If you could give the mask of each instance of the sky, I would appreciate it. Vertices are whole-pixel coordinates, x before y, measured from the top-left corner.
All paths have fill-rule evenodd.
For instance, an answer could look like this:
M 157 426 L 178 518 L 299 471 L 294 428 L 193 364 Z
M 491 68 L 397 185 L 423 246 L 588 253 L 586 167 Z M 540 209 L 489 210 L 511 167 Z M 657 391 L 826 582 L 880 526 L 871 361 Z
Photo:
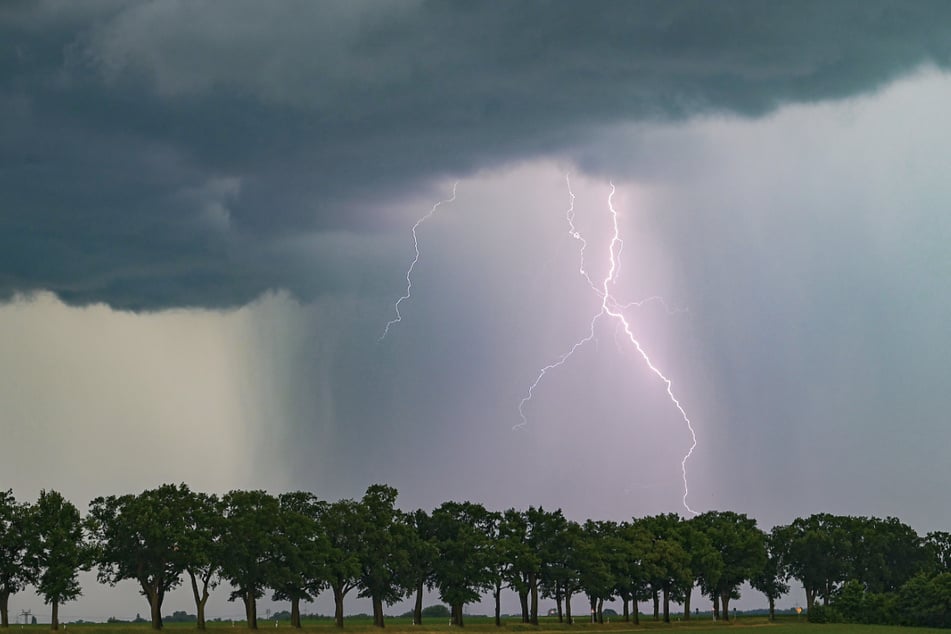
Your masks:
M 90 499 L 179 481 L 214 493 L 236 488 L 312 491 L 327 500 L 359 496 L 373 482 L 394 485 L 406 510 L 466 499 L 494 508 L 560 507 L 569 518 L 620 519 L 665 512 L 720 510 L 748 513 L 765 529 L 815 512 L 898 517 L 920 532 L 951 529 L 951 510 L 940 503 L 951 475 L 948 376 L 951 260 L 950 159 L 951 7 L 943 2 L 386 2 L 16 1 L 0 4 L 0 418 L 0 484 L 25 501 L 56 488 L 83 509 Z M 67 620 L 146 612 L 131 583 L 104 589 L 86 575 L 83 598 L 61 609 Z M 601 315 L 602 299 L 579 269 L 610 295 L 657 374 L 638 352 L 617 317 Z M 45 614 L 42 601 L 27 591 L 11 598 L 11 609 Z M 208 608 L 211 617 L 241 613 L 219 589 Z M 590 335 L 564 364 L 545 372 L 519 416 L 519 405 L 541 372 Z M 166 611 L 194 608 L 180 591 L 167 598 Z M 667 378 L 695 433 L 693 437 L 659 375 Z M 747 590 L 739 608 L 762 607 L 762 596 Z M 623 248 L 611 250 L 613 208 Z M 803 602 L 798 589 L 779 605 Z M 352 612 L 370 608 L 348 598 Z

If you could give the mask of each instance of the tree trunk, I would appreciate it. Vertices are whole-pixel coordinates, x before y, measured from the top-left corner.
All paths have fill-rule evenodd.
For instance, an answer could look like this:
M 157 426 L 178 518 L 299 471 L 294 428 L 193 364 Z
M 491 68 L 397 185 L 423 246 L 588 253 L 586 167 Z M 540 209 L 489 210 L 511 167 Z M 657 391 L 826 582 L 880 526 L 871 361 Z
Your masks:
M 210 573 L 202 577 L 202 587 L 199 591 L 197 576 L 192 570 L 188 570 L 194 598 L 196 604 L 197 620 L 197 629 L 202 630 L 206 630 L 205 613 L 205 607 L 209 596 L 208 587 L 211 577 Z
M 571 601 L 572 593 L 567 591 L 565 593 L 565 609 L 567 622 L 569 625 L 573 624 L 573 620 L 571 610 Z
M 603 605 L 603 598 L 599 598 L 597 605 L 597 615 L 599 624 L 604 624 Z
M 670 623 L 670 589 L 668 585 L 665 585 L 662 592 L 663 596 L 663 623 Z
M 160 630 L 163 628 L 163 624 L 161 612 L 162 598 L 161 593 L 152 588 L 147 596 L 150 604 L 150 616 L 152 629 L 156 630 Z
M 456 603 L 452 605 L 452 625 L 462 627 L 464 626 L 463 617 L 463 603 Z
M 5 628 L 9 628 L 8 609 L 10 591 L 5 589 L 0 592 L 0 627 Z
M 768 597 L 769 611 L 769 620 L 770 622 L 774 621 L 775 613 L 775 601 L 774 597 L 770 596 Z
M 652 590 L 653 610 L 653 620 L 656 621 L 660 620 L 660 603 L 659 594 L 657 590 Z
M 713 615 L 714 621 L 720 620 L 720 611 L 719 596 L 715 590 L 712 594 L 713 606 Z
M 730 617 L 729 612 L 730 591 L 726 591 L 721 594 L 721 603 L 723 615 L 723 618 L 728 621 Z
M 51 630 L 59 630 L 59 619 L 58 612 L 59 604 L 58 600 L 51 600 Z
M 258 629 L 256 614 L 256 598 L 253 590 L 246 589 L 242 593 L 242 598 L 246 612 L 247 627 L 254 630 Z
M 690 609 L 691 607 L 691 596 L 693 587 L 691 586 L 686 592 L 684 602 L 683 604 L 684 608 L 684 615 L 683 617 L 684 621 L 689 621 L 691 617 Z
M 593 596 L 589 595 L 590 617 L 590 623 L 597 623 L 597 599 Z
M 522 623 L 528 623 L 529 621 L 528 594 L 528 590 L 526 589 L 524 590 L 519 590 L 518 592 L 521 610 L 522 612 Z
M 535 625 L 539 625 L 538 614 L 538 582 L 536 573 L 529 574 L 529 579 L 531 598 L 530 615 L 531 613 L 531 624 Z
M 376 627 L 383 628 L 385 627 L 382 598 L 378 596 L 372 596 L 372 602 L 374 618 L 374 624 Z
M 625 596 L 623 599 L 623 621 L 626 622 L 630 622 L 629 598 Z
M 632 600 L 632 609 L 634 620 L 634 625 L 639 625 L 639 611 L 638 600 L 636 594 L 635 594 Z
M 345 627 L 344 626 L 343 603 L 344 597 L 343 587 L 333 587 L 333 591 L 335 604 L 335 623 L 336 627 L 341 628 Z
M 416 601 L 415 599 L 413 622 L 418 625 L 422 622 L 423 595 L 424 587 L 424 583 L 422 579 L 418 581 L 416 588 Z
M 558 621 L 560 623 L 564 623 L 563 614 L 563 595 L 559 587 L 556 591 L 556 601 Z
M 501 627 L 500 608 L 501 581 L 497 581 L 494 588 L 493 592 L 494 602 L 494 611 L 495 623 L 496 627 Z
M 149 605 L 151 627 L 155 630 L 161 630 L 163 626 L 161 614 L 161 608 L 163 595 L 159 589 L 158 582 L 148 582 L 140 579 L 139 581 L 142 592 L 146 599 Z
M 302 628 L 300 613 L 300 598 L 295 596 L 291 600 L 291 626 L 298 629 Z

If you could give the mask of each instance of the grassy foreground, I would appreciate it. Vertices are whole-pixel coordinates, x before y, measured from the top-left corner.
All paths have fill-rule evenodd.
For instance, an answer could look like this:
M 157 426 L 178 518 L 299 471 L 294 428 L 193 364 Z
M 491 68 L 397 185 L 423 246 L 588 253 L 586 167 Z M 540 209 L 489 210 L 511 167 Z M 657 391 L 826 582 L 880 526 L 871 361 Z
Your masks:
M 813 624 L 787 617 L 770 624 L 765 617 L 747 617 L 731 623 L 715 622 L 703 619 L 689 622 L 659 623 L 644 618 L 639 626 L 617 620 L 601 625 L 577 622 L 570 626 L 546 619 L 537 628 L 512 619 L 505 621 L 501 628 L 496 628 L 490 618 L 469 617 L 463 631 L 485 634 L 492 632 L 576 632 L 580 634 L 616 634 L 662 630 L 695 633 L 742 634 L 742 630 L 751 630 L 748 634 L 935 634 L 946 631 L 937 629 L 843 624 Z M 73 632 L 80 634 L 147 634 L 152 631 L 148 624 L 73 624 L 59 630 L 64 633 Z M 409 619 L 387 619 L 387 627 L 382 632 L 398 632 L 402 634 L 430 632 L 459 632 L 459 628 L 450 627 L 448 622 L 432 619 L 420 626 L 414 626 Z M 208 622 L 208 631 L 214 633 L 246 634 L 254 631 L 243 627 L 243 623 Z M 346 621 L 344 632 L 367 634 L 379 633 L 368 619 L 353 618 Z M 337 631 L 331 620 L 304 621 L 303 633 L 332 634 Z M 275 629 L 274 622 L 261 619 L 258 632 L 264 633 L 278 629 L 288 632 L 294 631 L 287 622 L 280 622 Z M 166 624 L 165 633 L 182 634 L 198 631 L 193 624 Z M 10 631 L 49 632 L 49 625 L 11 625 Z

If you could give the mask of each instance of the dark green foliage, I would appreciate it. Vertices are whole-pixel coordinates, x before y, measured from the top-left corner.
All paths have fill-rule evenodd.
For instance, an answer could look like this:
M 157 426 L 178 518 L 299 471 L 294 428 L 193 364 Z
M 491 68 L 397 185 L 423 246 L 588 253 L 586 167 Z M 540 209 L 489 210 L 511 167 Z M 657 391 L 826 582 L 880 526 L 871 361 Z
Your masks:
M 181 511 L 184 523 L 184 532 L 178 546 L 177 554 L 189 579 L 196 608 L 196 619 L 198 629 L 204 630 L 206 626 L 205 617 L 205 608 L 210 592 L 217 584 L 217 577 L 221 569 L 222 541 L 225 525 L 221 503 L 217 496 L 198 492 L 191 492 L 183 499 Z
M 296 628 L 301 626 L 300 602 L 329 587 L 334 593 L 336 625 L 343 627 L 343 598 L 354 588 L 373 601 L 373 624 L 384 627 L 383 607 L 409 594 L 418 598 L 412 620 L 449 617 L 453 625 L 463 626 L 464 608 L 490 590 L 497 602 L 504 587 L 518 592 L 525 622 L 538 621 L 538 596 L 555 600 L 557 619 L 570 618 L 571 595 L 586 593 L 593 618 L 604 619 L 604 601 L 622 599 L 624 620 L 637 619 L 637 601 L 653 600 L 655 617 L 670 618 L 670 602 L 680 603 L 684 621 L 690 617 L 689 594 L 696 583 L 726 618 L 745 581 L 768 596 L 771 619 L 775 600 L 788 591 L 791 578 L 804 585 L 810 621 L 951 627 L 951 534 L 936 531 L 923 538 L 895 518 L 884 519 L 820 514 L 798 519 L 765 535 L 745 514 L 711 511 L 685 521 L 673 513 L 624 522 L 586 521 L 583 526 L 565 519 L 560 510 L 550 512 L 535 507 L 498 513 L 469 502 L 447 502 L 428 514 L 421 510 L 407 515 L 396 508 L 396 489 L 373 484 L 360 501 L 322 502 L 306 491 L 273 496 L 261 491 L 232 491 L 222 498 L 191 491 L 183 485 L 165 485 L 136 494 L 93 499 L 85 523 L 76 508 L 58 493 L 43 491 L 35 506 L 17 504 L 11 491 L 0 492 L 0 607 L 5 619 L 7 597 L 30 582 L 52 606 L 52 622 L 58 624 L 58 605 L 79 595 L 77 572 L 95 563 L 102 583 L 133 579 L 149 601 L 153 627 L 162 627 L 161 598 L 189 574 L 198 614 L 175 613 L 171 619 L 204 625 L 204 604 L 219 578 L 228 580 L 244 603 L 249 627 L 256 628 L 256 600 L 270 588 L 275 599 L 292 602 L 286 616 Z M 421 607 L 424 588 L 435 589 L 448 606 Z
M 262 596 L 272 575 L 271 564 L 275 551 L 280 509 L 278 499 L 262 491 L 231 491 L 221 499 L 224 516 L 224 529 L 221 540 L 221 573 L 235 589 L 230 596 L 231 601 L 240 598 L 244 604 L 249 629 L 257 629 L 256 600 Z
M 28 523 L 29 505 L 16 503 L 12 490 L 0 491 L 0 627 L 9 627 L 8 611 L 9 597 L 23 589 L 26 584 L 35 582 L 33 572 L 28 564 L 27 557 L 31 545 L 30 542 L 35 534 Z
M 360 527 L 363 521 L 359 504 L 352 500 L 341 500 L 334 503 L 322 505 L 318 511 L 319 529 L 326 538 L 327 546 L 324 556 L 325 578 L 334 595 L 335 607 L 335 623 L 340 629 L 344 625 L 343 602 L 347 593 L 358 585 L 362 571 L 360 557 Z
M 458 626 L 463 626 L 463 610 L 465 605 L 476 601 L 491 584 L 492 543 L 490 539 L 492 520 L 491 514 L 481 505 L 468 502 L 446 502 L 432 512 L 432 520 L 434 541 L 438 555 L 435 561 L 435 584 L 441 599 L 450 605 L 452 623 Z
M 161 610 L 165 594 L 180 583 L 183 564 L 180 549 L 186 534 L 185 505 L 191 494 L 187 486 L 183 484 L 178 486 L 166 485 L 134 495 L 113 496 L 96 498 L 91 503 L 86 525 L 89 532 L 100 582 L 113 585 L 125 579 L 135 580 L 149 603 L 152 627 L 160 630 L 163 625 Z
M 274 600 L 286 600 L 291 602 L 290 620 L 293 627 L 301 628 L 300 601 L 312 601 L 324 586 L 324 553 L 327 548 L 327 541 L 321 532 L 318 524 L 320 503 L 313 495 L 307 492 L 282 493 L 279 497 L 279 510 L 268 574 L 268 586 L 274 590 L 273 596 Z
M 78 509 L 58 492 L 42 490 L 37 502 L 32 508 L 28 518 L 34 530 L 35 539 L 31 540 L 28 558 L 32 566 L 38 592 L 51 607 L 51 629 L 57 630 L 59 625 L 58 610 L 61 603 L 75 599 L 82 594 L 77 575 L 80 569 L 89 569 L 91 553 L 83 538 L 83 529 Z

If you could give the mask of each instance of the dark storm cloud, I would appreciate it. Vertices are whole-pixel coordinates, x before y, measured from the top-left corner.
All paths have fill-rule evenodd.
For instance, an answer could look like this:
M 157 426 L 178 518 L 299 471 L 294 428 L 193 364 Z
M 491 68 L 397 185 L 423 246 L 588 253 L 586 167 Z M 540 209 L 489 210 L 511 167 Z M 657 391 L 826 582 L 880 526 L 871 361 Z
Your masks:
M 567 154 L 590 134 L 620 122 L 675 120 L 713 111 L 759 116 L 785 103 L 833 99 L 869 91 L 927 62 L 946 68 L 951 54 L 951 6 L 944 2 L 638 2 L 414 2 L 239 2 L 187 2 L 11 3 L 0 8 L 0 189 L 0 298 L 47 288 L 75 304 L 102 301 L 120 308 L 241 305 L 269 288 L 286 288 L 305 299 L 342 287 L 366 286 L 373 270 L 390 263 L 385 244 L 368 234 L 394 225 L 376 210 L 385 197 L 415 191 L 440 177 L 543 154 Z M 330 282 L 344 262 L 350 278 Z

